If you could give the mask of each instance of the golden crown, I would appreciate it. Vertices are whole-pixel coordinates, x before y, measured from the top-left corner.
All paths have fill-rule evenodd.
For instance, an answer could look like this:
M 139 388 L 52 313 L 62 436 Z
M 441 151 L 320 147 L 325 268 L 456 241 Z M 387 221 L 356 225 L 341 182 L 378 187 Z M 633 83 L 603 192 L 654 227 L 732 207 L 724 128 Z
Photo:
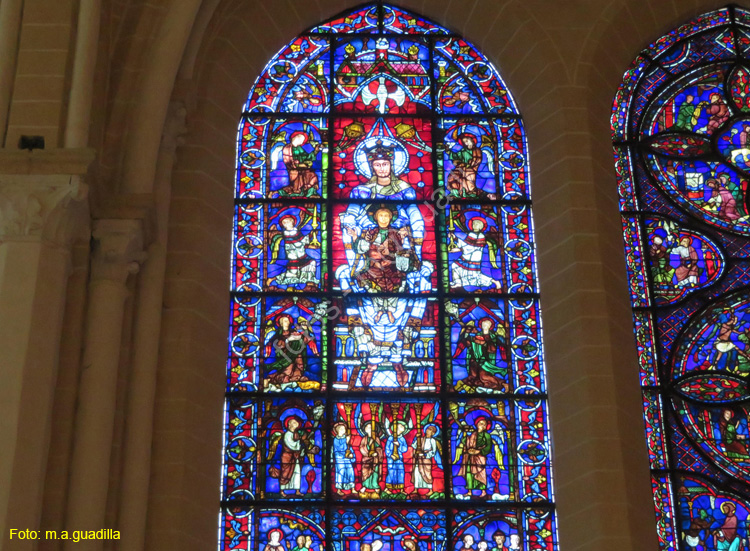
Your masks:
M 393 161 L 395 147 L 385 145 L 382 140 L 377 140 L 374 146 L 365 150 L 368 163 L 377 160 L 384 160 Z

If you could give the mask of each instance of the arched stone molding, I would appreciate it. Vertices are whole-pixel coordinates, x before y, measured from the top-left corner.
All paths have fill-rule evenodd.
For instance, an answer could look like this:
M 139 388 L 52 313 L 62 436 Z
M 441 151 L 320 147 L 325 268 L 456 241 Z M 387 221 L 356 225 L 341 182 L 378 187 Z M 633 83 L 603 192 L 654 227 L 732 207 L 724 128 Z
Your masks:
M 160 28 L 159 38 L 147 63 L 147 68 L 139 91 L 140 101 L 136 104 L 132 117 L 132 126 L 124 147 L 124 163 L 121 189 L 123 193 L 149 193 L 152 189 L 156 166 L 159 146 L 175 79 L 194 18 L 200 6 L 200 0 L 185 0 L 171 3 Z

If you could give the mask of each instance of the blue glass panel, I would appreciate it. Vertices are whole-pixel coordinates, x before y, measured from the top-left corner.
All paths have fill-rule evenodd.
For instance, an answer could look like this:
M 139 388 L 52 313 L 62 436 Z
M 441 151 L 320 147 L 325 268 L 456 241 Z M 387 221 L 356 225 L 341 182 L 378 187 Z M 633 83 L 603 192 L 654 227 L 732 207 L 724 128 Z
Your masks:
M 446 512 L 430 507 L 415 509 L 397 507 L 387 509 L 349 508 L 337 508 L 332 511 L 331 530 L 334 551 L 446 551 Z
M 448 113 L 477 113 L 516 114 L 517 110 L 513 99 L 494 67 L 480 52 L 467 42 L 459 38 L 448 38 L 435 41 L 435 78 L 439 86 L 438 97 L 440 109 Z
M 314 400 L 291 398 L 284 399 L 277 398 L 263 401 L 259 408 L 260 424 L 258 431 L 260 443 L 258 473 L 259 496 L 266 499 L 303 500 L 320 499 L 324 493 L 323 470 L 323 443 L 322 424 L 324 419 L 325 407 L 321 400 Z
M 304 36 L 298 38 L 280 51 L 268 64 L 254 84 L 250 94 L 243 108 L 247 112 L 259 113 L 274 112 L 298 112 L 317 113 L 329 111 L 328 79 L 330 74 L 329 55 L 329 41 L 325 38 L 313 36 Z
M 372 5 L 363 7 L 334 18 L 322 24 L 312 28 L 309 32 L 316 33 L 370 33 L 377 32 L 379 18 L 377 5 Z
M 396 7 L 387 5 L 383 7 L 383 17 L 384 31 L 405 34 L 449 34 L 448 30 L 434 23 L 404 11 Z

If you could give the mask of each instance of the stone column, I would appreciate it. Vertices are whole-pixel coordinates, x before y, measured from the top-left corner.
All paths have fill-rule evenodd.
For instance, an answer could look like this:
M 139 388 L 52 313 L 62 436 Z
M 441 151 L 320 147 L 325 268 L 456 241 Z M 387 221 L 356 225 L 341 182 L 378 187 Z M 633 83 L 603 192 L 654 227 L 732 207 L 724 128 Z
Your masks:
M 23 0 L 3 0 L 0 4 L 0 146 L 4 145 L 10 103 L 12 94 L 18 51 L 18 39 L 21 27 Z
M 93 229 L 93 246 L 83 361 L 76 418 L 66 524 L 69 530 L 99 530 L 105 528 L 104 523 L 109 484 L 111 450 L 115 415 L 117 380 L 123 322 L 124 304 L 127 294 L 126 282 L 129 275 L 135 274 L 144 258 L 142 229 L 140 220 L 96 220 Z M 104 541 L 96 540 L 76 543 L 67 542 L 65 548 L 78 551 L 101 549 Z
M 38 169 L 36 157 L 14 154 L 14 162 L 23 157 L 21 174 L 0 174 L 0 352 L 0 493 L 0 549 L 35 549 L 35 541 L 9 540 L 9 529 L 39 529 L 50 436 L 51 412 L 57 375 L 57 366 L 72 241 L 89 220 L 84 201 L 88 190 L 78 176 L 55 174 L 29 174 Z M 19 169 L 0 162 L 0 172 Z
M 153 451 L 153 432 L 162 319 L 164 288 L 167 257 L 168 224 L 171 195 L 171 181 L 176 149 L 186 131 L 185 119 L 187 111 L 181 101 L 170 104 L 170 111 L 164 131 L 154 187 L 154 200 L 156 224 L 156 239 L 149 247 L 147 260 L 140 275 L 133 338 L 134 348 L 127 404 L 120 500 L 118 512 L 118 524 L 122 537 L 120 551 L 141 551 L 145 545 L 151 472 L 151 458 Z
M 85 147 L 88 143 L 90 119 L 97 56 L 101 14 L 101 0 L 80 0 L 76 38 L 75 58 L 68 107 L 64 142 L 66 147 Z

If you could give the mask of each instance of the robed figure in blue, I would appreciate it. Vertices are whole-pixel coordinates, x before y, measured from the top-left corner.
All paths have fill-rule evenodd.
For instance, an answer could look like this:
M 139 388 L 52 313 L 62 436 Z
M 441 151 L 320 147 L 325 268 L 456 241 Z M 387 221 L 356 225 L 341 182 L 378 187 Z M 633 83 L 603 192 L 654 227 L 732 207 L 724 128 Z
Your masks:
M 403 435 L 406 428 L 405 424 L 401 421 L 395 421 L 391 426 L 391 433 L 387 439 L 385 449 L 388 473 L 386 479 L 386 491 L 392 494 L 404 493 L 405 470 L 404 461 L 404 454 L 408 451 L 408 446 L 406 440 Z
M 355 477 L 354 470 L 354 453 L 350 441 L 350 436 L 348 433 L 347 428 L 343 423 L 339 423 L 334 426 L 333 451 L 335 467 L 335 475 L 334 486 L 337 493 L 343 495 L 345 491 L 349 491 L 353 490 Z

